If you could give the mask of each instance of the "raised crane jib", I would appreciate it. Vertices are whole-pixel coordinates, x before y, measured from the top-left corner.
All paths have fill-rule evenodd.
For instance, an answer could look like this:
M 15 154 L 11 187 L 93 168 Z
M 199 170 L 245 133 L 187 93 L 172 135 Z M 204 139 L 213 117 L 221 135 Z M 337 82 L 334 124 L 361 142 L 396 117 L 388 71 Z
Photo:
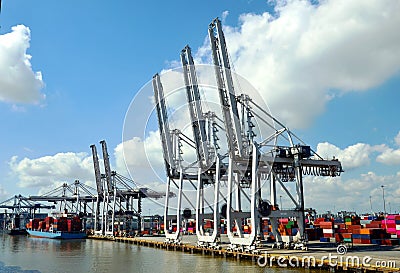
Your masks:
M 102 146 L 103 157 L 104 163 L 105 173 L 106 179 L 107 189 L 109 192 L 113 191 L 114 188 L 113 188 L 111 180 L 111 169 L 110 165 L 108 152 L 107 150 L 107 146 L 105 140 L 100 141 L 100 143 Z
M 209 141 L 207 136 L 206 121 L 204 117 L 201 104 L 201 100 L 198 83 L 195 67 L 190 47 L 186 46 L 181 52 L 181 60 L 183 68 L 183 72 L 186 89 L 187 98 L 190 116 L 192 124 L 193 135 L 195 140 L 196 145 L 197 157 L 199 163 L 201 168 L 207 168 L 210 160 L 209 155 Z
M 227 138 L 230 154 L 233 157 L 241 157 L 242 153 L 243 143 L 239 115 L 233 82 L 227 49 L 224 35 L 222 29 L 221 21 L 217 18 L 213 20 L 208 29 L 211 46 L 213 62 L 215 70 L 220 100 L 226 131 Z
M 103 194 L 103 189 L 101 180 L 101 176 L 99 162 L 97 153 L 97 149 L 95 145 L 94 144 L 90 146 L 90 147 L 92 151 L 93 161 L 95 174 L 95 178 L 97 189 L 98 196 Z
M 171 133 L 169 126 L 168 118 L 163 88 L 160 78 L 159 74 L 154 74 L 152 82 L 155 100 L 155 103 L 158 120 L 159 129 L 162 147 L 166 171 L 168 177 L 174 176 L 177 169 L 174 158 L 173 145 Z

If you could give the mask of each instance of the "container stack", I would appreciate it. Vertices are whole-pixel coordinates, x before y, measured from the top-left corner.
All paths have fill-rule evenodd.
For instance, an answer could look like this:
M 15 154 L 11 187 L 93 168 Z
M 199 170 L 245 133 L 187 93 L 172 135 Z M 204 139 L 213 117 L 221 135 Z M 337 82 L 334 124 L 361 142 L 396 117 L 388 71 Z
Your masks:
M 59 231 L 68 231 L 68 227 L 67 218 L 65 217 L 61 217 L 56 220 L 58 221 L 55 221 L 53 225 L 53 229 Z
M 262 221 L 262 230 L 264 237 L 270 236 L 270 232 L 272 228 L 270 227 L 270 223 L 268 219 L 263 218 Z
M 186 225 L 186 230 L 188 234 L 192 235 L 196 233 L 196 222 L 194 220 L 188 219 Z
M 337 219 L 336 219 L 334 223 L 335 237 L 335 242 L 340 243 L 344 242 L 345 243 L 352 243 L 352 234 L 349 229 L 350 227 L 350 230 L 353 225 L 350 224 L 352 224 L 351 218 L 346 218 L 344 219 L 348 219 L 346 223 L 345 220 Z M 356 223 L 356 221 L 354 222 L 353 220 L 353 223 Z M 347 226 L 346 224 L 347 222 Z
M 39 219 L 31 219 L 29 223 L 26 224 L 26 228 L 28 229 L 37 230 L 39 229 Z
M 45 223 L 45 230 L 48 231 L 49 231 L 50 228 L 53 224 L 53 219 L 54 221 L 53 217 L 46 217 L 44 221 Z
M 314 222 L 315 228 L 317 231 L 315 235 L 321 237 L 319 238 L 321 242 L 330 242 L 334 236 L 334 229 L 333 222 L 329 219 L 321 218 L 317 218 Z
M 396 229 L 397 238 L 400 239 L 400 215 L 396 215 L 395 217 Z
M 297 222 L 288 218 L 280 218 L 279 221 L 279 225 L 278 230 L 281 236 L 294 236 L 296 235 L 298 231 L 298 227 Z
M 381 220 L 381 224 L 382 228 L 386 230 L 388 237 L 383 240 L 379 243 L 385 245 L 398 245 L 400 240 L 400 215 L 387 215 L 386 219 Z
M 381 241 L 387 237 L 387 235 L 384 229 L 380 228 L 361 228 L 353 231 L 353 243 L 360 244 L 381 244 Z
M 333 239 L 330 238 L 334 238 L 334 233 L 333 222 L 329 221 L 323 221 L 325 222 L 320 222 L 319 225 L 322 230 L 324 240 L 321 240 L 325 242 L 329 242 Z

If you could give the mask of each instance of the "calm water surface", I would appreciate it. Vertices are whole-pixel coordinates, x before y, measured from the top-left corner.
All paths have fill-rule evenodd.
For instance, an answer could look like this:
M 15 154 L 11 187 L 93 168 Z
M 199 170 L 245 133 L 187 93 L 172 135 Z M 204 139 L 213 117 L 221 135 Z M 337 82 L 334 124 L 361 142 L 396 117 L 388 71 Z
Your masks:
M 12 236 L 0 233 L 0 273 L 22 273 L 42 273 L 69 272 L 73 273 L 88 272 L 116 272 L 120 273 L 127 272 L 205 272 L 209 273 L 216 272 L 256 272 L 285 273 L 310 272 L 302 269 L 261 268 L 256 265 L 246 261 L 239 262 L 233 259 L 215 258 L 194 254 L 162 250 L 154 248 L 114 242 L 93 240 L 77 240 L 63 241 L 47 239 L 33 238 L 22 236 Z

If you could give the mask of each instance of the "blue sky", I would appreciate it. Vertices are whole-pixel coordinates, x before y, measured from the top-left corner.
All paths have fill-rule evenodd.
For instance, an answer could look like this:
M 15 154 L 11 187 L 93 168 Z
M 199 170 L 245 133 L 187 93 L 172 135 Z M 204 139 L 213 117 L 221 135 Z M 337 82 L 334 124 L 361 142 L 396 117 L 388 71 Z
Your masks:
M 332 190 L 338 194 L 330 195 L 344 205 L 341 209 L 366 209 L 371 194 L 378 210 L 381 203 L 379 185 L 384 184 L 390 192 L 388 199 L 400 212 L 400 137 L 395 141 L 399 133 L 400 39 L 397 29 L 400 21 L 389 14 L 400 7 L 398 1 L 324 1 L 320 4 L 311 4 L 307 1 L 270 2 L 258 0 L 216 1 L 72 1 L 39 1 L 3 0 L 0 18 L 1 54 L 8 54 L 12 49 L 5 47 L 14 26 L 24 25 L 20 30 L 23 35 L 28 27 L 30 41 L 25 53 L 32 56 L 30 60 L 32 72 L 5 83 L 0 78 L 0 112 L 2 128 L 0 147 L 0 200 L 17 193 L 34 194 L 44 191 L 63 181 L 72 182 L 77 178 L 87 182 L 92 180 L 89 145 L 106 138 L 114 167 L 122 169 L 120 149 L 125 114 L 135 94 L 150 80 L 154 73 L 171 67 L 179 57 L 180 50 L 189 42 L 199 60 L 205 60 L 204 51 L 208 24 L 217 16 L 222 17 L 231 57 L 237 72 L 249 80 L 261 93 L 275 115 L 286 123 L 304 140 L 327 156 L 333 153 L 344 158 L 346 172 L 333 183 L 317 179 L 309 182 L 308 204 L 324 210 L 333 208 L 326 200 Z M 43 88 L 22 84 L 23 91 L 10 95 L 12 88 L 33 79 L 36 72 L 41 72 Z M 0 77 L 9 77 L 5 58 L 0 57 Z M 21 36 L 10 46 L 17 48 L 28 43 Z M 156 186 L 155 181 L 142 181 Z

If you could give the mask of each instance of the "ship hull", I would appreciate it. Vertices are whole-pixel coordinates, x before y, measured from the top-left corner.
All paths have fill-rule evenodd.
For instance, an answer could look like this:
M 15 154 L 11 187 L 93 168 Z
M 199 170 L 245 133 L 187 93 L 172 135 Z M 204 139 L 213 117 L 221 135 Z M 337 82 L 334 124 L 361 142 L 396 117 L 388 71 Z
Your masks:
M 53 232 L 43 231 L 31 230 L 27 230 L 27 233 L 32 237 L 42 238 L 57 239 L 84 239 L 87 237 L 86 233 L 82 232 L 71 232 L 59 231 Z
M 11 229 L 13 230 L 9 230 L 6 232 L 10 235 L 26 235 L 28 234 L 26 230 L 27 229 Z

